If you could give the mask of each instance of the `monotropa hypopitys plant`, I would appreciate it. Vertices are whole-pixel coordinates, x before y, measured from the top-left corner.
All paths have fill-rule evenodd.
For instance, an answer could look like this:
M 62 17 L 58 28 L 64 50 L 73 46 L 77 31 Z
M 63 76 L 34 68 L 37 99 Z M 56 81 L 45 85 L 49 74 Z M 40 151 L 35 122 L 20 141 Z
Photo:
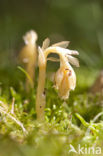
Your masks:
M 80 54 L 76 51 L 75 50 L 71 50 L 67 49 L 67 47 L 69 43 L 68 41 L 59 42 L 59 43 L 49 46 L 50 42 L 50 41 L 48 38 L 44 40 L 42 47 L 39 46 L 38 49 L 39 56 L 38 57 L 39 75 L 38 84 L 36 100 L 36 108 L 37 118 L 41 120 L 44 120 L 44 113 L 46 102 L 46 96 L 44 93 L 46 74 L 46 70 L 47 62 L 48 58 L 47 58 L 50 53 L 55 53 L 59 55 L 60 66 L 58 70 L 55 75 L 54 82 L 55 87 L 58 91 L 59 95 L 62 99 L 67 99 L 69 96 L 70 90 L 74 90 L 76 85 L 76 76 L 74 71 L 70 64 L 70 63 L 76 66 L 77 67 L 79 67 L 79 63 L 78 59 L 71 55 L 76 55 Z M 54 61 L 54 58 L 50 58 L 49 60 Z
M 34 86 L 35 70 L 35 69 L 37 62 L 37 46 L 36 42 L 38 37 L 37 33 L 33 30 L 32 30 L 28 32 L 23 36 L 23 39 L 25 44 L 23 48 L 22 48 L 20 52 L 19 57 L 20 62 L 24 64 L 25 65 L 25 69 L 27 73 L 30 77 L 30 79 L 27 78 L 26 81 L 26 90 L 29 91 L 31 87 L 32 89 Z M 30 80 L 31 78 L 31 82 Z

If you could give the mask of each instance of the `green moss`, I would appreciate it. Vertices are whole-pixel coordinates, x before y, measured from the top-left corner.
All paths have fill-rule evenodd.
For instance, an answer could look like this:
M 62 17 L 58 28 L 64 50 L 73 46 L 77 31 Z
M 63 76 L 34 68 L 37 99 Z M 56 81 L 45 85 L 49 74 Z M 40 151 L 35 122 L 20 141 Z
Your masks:
M 10 152 L 10 156 L 14 156 L 23 155 L 28 156 L 28 155 L 32 156 L 36 155 L 45 156 L 53 156 L 68 155 L 69 145 L 72 144 L 76 149 L 78 144 L 85 145 L 89 146 L 89 145 L 93 146 L 94 145 L 101 146 L 103 142 L 103 124 L 102 119 L 103 119 L 102 115 L 97 118 L 96 122 L 93 122 L 94 117 L 99 113 L 103 111 L 102 103 L 103 103 L 102 99 L 99 98 L 99 95 L 93 96 L 90 92 L 89 94 L 89 89 L 93 83 L 96 77 L 97 72 L 91 71 L 87 69 L 80 69 L 80 71 L 77 71 L 77 87 L 75 91 L 70 93 L 70 98 L 65 102 L 60 99 L 56 90 L 51 86 L 53 86 L 52 82 L 47 79 L 46 85 L 47 103 L 45 110 L 45 123 L 39 123 L 36 121 L 35 104 L 36 89 L 30 91 L 29 95 L 25 91 L 25 77 L 23 77 L 21 72 L 14 67 L 12 74 L 8 72 L 6 74 L 6 79 L 3 75 L 4 71 L 8 70 L 10 69 L 5 69 L 1 69 L 0 72 L 2 76 L 0 79 L 1 84 L 0 89 L 0 101 L 3 103 L 0 103 L 0 108 L 4 108 L 5 111 L 18 120 L 21 121 L 27 132 L 26 134 L 22 129 L 20 125 L 19 125 L 6 114 L 1 112 L 0 119 L 0 154 L 3 156 L 7 156 Z M 14 114 L 10 113 L 12 106 L 12 101 L 13 97 L 15 99 L 14 106 Z M 8 77 L 8 80 L 5 84 L 4 82 Z M 88 77 L 86 76 L 88 73 Z M 75 114 L 78 113 L 78 115 Z

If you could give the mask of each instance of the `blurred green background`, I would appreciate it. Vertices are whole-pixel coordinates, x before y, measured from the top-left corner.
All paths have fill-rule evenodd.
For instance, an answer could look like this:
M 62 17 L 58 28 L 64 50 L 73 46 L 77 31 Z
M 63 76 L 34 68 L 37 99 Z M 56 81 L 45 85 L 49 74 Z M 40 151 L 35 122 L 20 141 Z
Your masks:
M 0 100 L 7 104 L 11 110 L 12 97 L 15 99 L 15 112 L 18 118 L 24 125 L 30 134 L 26 139 L 22 132 L 10 119 L 0 116 L 0 156 L 6 156 L 9 154 L 10 156 L 27 155 L 33 156 L 36 155 L 49 156 L 47 155 L 57 156 L 65 153 L 65 148 L 69 147 L 69 143 L 73 143 L 73 145 L 77 146 L 76 144 L 80 143 L 89 144 L 95 147 L 95 145 L 99 143 L 102 147 L 103 143 L 103 124 L 101 120 L 97 122 L 98 127 L 92 131 L 88 131 L 89 128 L 84 126 L 76 119 L 75 113 L 79 113 L 87 121 L 91 124 L 94 118 L 98 113 L 103 112 L 103 101 L 98 95 L 92 96 L 89 91 L 99 72 L 103 67 L 103 0 L 0 0 Z M 51 38 L 51 43 L 67 40 L 71 41 L 70 49 L 74 49 L 79 51 L 80 68 L 76 68 L 77 82 L 76 90 L 70 93 L 70 97 L 66 103 L 60 100 L 49 79 L 47 79 L 46 88 L 47 99 L 46 120 L 50 123 L 47 125 L 41 126 L 35 123 L 35 108 L 34 110 L 36 89 L 29 93 L 31 94 L 26 94 L 25 89 L 25 74 L 17 69 L 17 56 L 24 43 L 22 37 L 25 33 L 33 28 L 38 34 L 38 44 L 41 45 L 43 40 L 47 37 Z M 52 63 L 55 65 L 50 68 L 57 68 L 56 63 Z M 38 75 L 38 68 L 36 73 Z
M 52 43 L 57 42 L 63 40 L 67 40 L 71 41 L 70 48 L 78 50 L 80 54 L 81 65 L 94 66 L 98 68 L 103 66 L 102 60 L 103 56 L 103 0 L 28 0 L 0 0 L 0 66 L 4 66 L 15 62 L 15 57 L 18 53 L 23 44 L 22 36 L 24 35 L 26 31 L 33 29 L 37 31 L 38 35 L 39 35 L 38 44 L 41 44 L 43 39 L 47 37 L 50 37 Z

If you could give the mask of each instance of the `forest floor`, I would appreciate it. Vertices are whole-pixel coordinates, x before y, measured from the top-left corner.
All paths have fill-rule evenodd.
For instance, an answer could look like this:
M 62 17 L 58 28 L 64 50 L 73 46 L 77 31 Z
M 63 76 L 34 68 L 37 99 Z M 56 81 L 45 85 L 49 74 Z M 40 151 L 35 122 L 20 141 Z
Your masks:
M 103 98 L 98 94 L 93 95 L 90 91 L 90 89 L 97 76 L 99 71 L 82 67 L 76 70 L 77 78 L 77 85 L 75 91 L 71 92 L 68 100 L 64 101 L 59 98 L 57 91 L 53 87 L 53 85 L 47 76 L 46 87 L 46 98 L 47 104 L 45 110 L 45 122 L 41 123 L 36 121 L 35 103 L 36 93 L 36 89 L 31 90 L 28 94 L 25 91 L 25 75 L 15 67 L 6 67 L 0 69 L 0 156 L 52 156 L 85 155 L 95 155 L 99 154 L 101 148 L 102 151 L 103 143 Z M 82 151 L 78 151 L 78 146 L 84 147 Z M 70 152 L 70 148 L 74 147 L 76 151 L 74 152 Z M 93 147 L 95 151 L 89 151 L 89 147 Z M 37 85 L 37 79 L 35 83 Z M 35 89 L 37 86 L 35 84 Z M 101 154 L 102 155 L 103 150 Z

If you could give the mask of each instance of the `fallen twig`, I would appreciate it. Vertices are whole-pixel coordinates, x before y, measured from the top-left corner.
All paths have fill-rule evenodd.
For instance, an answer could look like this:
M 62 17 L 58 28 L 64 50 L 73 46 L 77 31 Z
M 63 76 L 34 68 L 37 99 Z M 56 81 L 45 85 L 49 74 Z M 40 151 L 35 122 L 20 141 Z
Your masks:
M 20 126 L 25 134 L 28 134 L 27 130 L 25 128 L 21 122 L 10 114 L 11 113 L 6 112 L 3 107 L 0 106 L 0 113 L 6 115 L 11 119 L 14 121 L 15 121 L 16 124 Z

